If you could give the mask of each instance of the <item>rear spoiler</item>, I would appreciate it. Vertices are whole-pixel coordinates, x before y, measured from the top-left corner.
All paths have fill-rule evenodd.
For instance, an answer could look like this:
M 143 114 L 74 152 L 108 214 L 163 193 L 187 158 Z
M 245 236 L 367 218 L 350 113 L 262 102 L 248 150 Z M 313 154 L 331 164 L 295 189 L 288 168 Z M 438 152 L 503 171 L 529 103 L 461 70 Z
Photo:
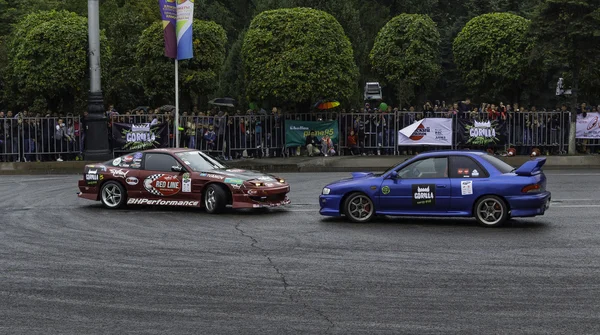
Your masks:
M 537 158 L 532 160 L 528 161 L 515 170 L 514 173 L 520 176 L 532 176 L 541 173 L 542 169 L 541 169 L 544 164 L 545 164 L 546 160 L 546 158 Z

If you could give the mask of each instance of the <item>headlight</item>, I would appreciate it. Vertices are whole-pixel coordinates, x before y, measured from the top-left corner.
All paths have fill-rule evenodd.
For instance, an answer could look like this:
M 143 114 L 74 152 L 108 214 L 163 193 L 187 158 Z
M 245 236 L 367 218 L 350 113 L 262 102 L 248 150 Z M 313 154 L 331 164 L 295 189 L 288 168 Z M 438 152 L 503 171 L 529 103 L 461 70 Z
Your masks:
M 258 187 L 261 187 L 266 185 L 263 182 L 253 181 L 251 182 L 250 183 Z
M 324 188 L 322 192 L 323 195 L 329 195 L 331 191 L 329 188 Z
M 278 182 L 282 184 L 286 182 L 285 181 L 284 179 L 278 179 Z

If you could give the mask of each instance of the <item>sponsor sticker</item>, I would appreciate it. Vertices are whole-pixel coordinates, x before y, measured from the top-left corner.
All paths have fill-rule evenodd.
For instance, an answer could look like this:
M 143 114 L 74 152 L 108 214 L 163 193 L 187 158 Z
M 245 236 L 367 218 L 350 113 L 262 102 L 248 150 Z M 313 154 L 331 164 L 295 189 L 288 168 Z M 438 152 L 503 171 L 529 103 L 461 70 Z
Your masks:
M 464 174 L 464 170 L 465 169 L 459 168 L 457 172 L 458 172 L 459 175 L 463 175 Z
M 113 160 L 113 166 L 119 166 L 119 165 L 121 162 L 122 161 L 120 157 Z
M 138 178 L 134 177 L 129 177 L 127 178 L 126 179 L 126 183 L 129 185 L 134 186 L 138 184 L 139 182 Z
M 271 177 L 267 176 L 261 176 L 263 177 L 259 177 L 258 180 L 263 181 L 275 181 L 275 179 Z
M 471 175 L 473 177 L 477 177 L 479 176 L 479 172 L 475 169 L 475 171 L 474 169 Z
M 127 178 L 127 174 L 130 172 L 125 170 L 119 169 L 109 169 L 109 171 L 113 176 L 115 178 L 123 178 L 123 179 Z
M 183 176 L 182 183 L 182 192 L 187 193 L 191 193 L 191 189 L 192 181 L 189 173 L 185 173 Z
M 236 185 L 241 185 L 243 184 L 243 180 L 239 179 L 231 178 L 226 178 L 224 182 L 229 184 Z
M 143 153 L 139 152 L 137 154 L 136 152 L 133 156 L 133 159 L 136 160 L 141 160 L 143 156 Z
M 91 165 L 87 166 L 88 168 L 89 169 L 97 169 L 103 172 L 107 171 L 106 170 L 106 167 L 102 165 Z
M 125 156 L 123 159 L 123 162 L 127 163 L 131 163 L 133 161 L 134 157 L 130 155 L 127 155 L 129 156 Z
M 141 168 L 141 164 L 139 163 L 133 163 L 135 164 L 131 164 L 130 168 L 137 169 Z
M 461 195 L 471 195 L 473 194 L 473 190 L 472 181 L 461 181 Z
M 150 193 L 157 196 L 172 196 L 180 192 L 181 187 L 181 183 L 179 179 L 175 176 L 163 174 L 156 174 L 151 176 L 150 176 L 144 180 L 144 188 Z
M 388 186 L 384 186 L 382 189 L 382 193 L 385 195 L 389 194 L 391 191 L 390 187 Z
M 424 206 L 431 206 L 435 205 L 435 184 L 412 184 L 413 201 L 413 205 Z
M 149 205 L 172 206 L 187 206 L 187 207 L 191 206 L 195 207 L 199 206 L 199 201 L 179 201 L 161 200 L 163 199 L 156 200 L 152 200 L 144 198 L 129 198 L 127 203 L 130 205 Z

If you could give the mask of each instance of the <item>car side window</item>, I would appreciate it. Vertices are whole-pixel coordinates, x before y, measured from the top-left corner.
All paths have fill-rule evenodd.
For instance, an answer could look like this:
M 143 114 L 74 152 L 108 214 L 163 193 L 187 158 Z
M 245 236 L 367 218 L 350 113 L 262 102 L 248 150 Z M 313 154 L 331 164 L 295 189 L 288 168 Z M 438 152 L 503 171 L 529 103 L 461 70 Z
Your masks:
M 180 166 L 179 162 L 173 157 L 171 155 L 159 153 L 146 153 L 145 158 L 145 164 L 144 166 L 145 170 L 167 172 L 171 172 L 173 166 Z
M 451 178 L 485 178 L 490 177 L 488 173 L 483 167 L 470 157 L 464 156 L 450 156 L 450 164 L 451 168 L 450 175 Z
M 448 161 L 447 157 L 434 157 L 430 158 L 427 158 L 414 162 L 403 168 L 398 172 L 398 176 L 403 179 L 418 179 L 441 178 L 448 178 Z

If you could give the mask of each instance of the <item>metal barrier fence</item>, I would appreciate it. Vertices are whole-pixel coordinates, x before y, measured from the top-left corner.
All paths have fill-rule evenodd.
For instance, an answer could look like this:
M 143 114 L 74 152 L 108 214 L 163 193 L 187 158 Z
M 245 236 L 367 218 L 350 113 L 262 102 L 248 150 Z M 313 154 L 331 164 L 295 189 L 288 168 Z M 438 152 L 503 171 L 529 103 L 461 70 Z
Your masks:
M 192 116 L 184 115 L 180 117 L 181 139 L 180 147 L 196 148 L 227 159 L 246 157 L 286 157 L 306 154 L 304 147 L 285 147 L 285 120 L 314 121 L 338 120 L 339 141 L 334 148 L 338 155 L 401 155 L 445 148 L 477 148 L 462 142 L 457 133 L 459 122 L 464 119 L 481 121 L 494 120 L 504 124 L 504 141 L 494 148 L 498 151 L 505 151 L 509 146 L 516 148 L 518 154 L 528 154 L 533 147 L 540 148 L 544 154 L 565 154 L 568 146 L 570 112 L 520 112 L 509 114 L 504 118 L 484 113 L 468 113 L 462 114 L 411 112 L 381 113 L 338 113 L 332 112 L 293 114 L 246 114 L 206 116 Z M 85 128 L 80 117 L 61 117 L 31 118 L 0 118 L 0 161 L 47 161 L 80 159 L 84 150 Z M 453 118 L 453 130 L 452 147 L 410 146 L 398 146 L 398 131 L 425 117 Z M 168 147 L 175 147 L 174 120 L 170 114 L 160 115 L 122 115 L 109 117 L 107 125 L 111 139 L 111 123 L 168 123 Z M 600 140 L 577 140 L 579 150 L 599 152 Z M 111 140 L 111 149 L 115 157 L 130 152 L 113 148 Z
M 83 150 L 84 138 L 80 116 L 54 117 L 43 118 L 29 117 L 0 119 L 0 161 L 6 162 L 47 161 L 57 161 L 79 159 Z

